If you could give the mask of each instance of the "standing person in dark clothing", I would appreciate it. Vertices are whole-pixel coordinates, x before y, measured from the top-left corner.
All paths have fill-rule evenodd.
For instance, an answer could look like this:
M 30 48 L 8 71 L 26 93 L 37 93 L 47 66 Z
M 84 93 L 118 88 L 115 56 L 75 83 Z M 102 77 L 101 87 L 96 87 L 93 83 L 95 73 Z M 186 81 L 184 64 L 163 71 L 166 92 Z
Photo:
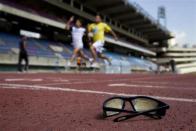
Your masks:
M 18 65 L 18 69 L 19 71 L 23 71 L 22 66 L 22 60 L 26 61 L 25 62 L 24 70 L 27 71 L 28 71 L 29 62 L 28 58 L 27 45 L 27 37 L 23 36 L 19 44 L 19 54 Z
M 176 71 L 176 65 L 175 60 L 171 60 L 170 63 L 172 72 L 175 73 Z

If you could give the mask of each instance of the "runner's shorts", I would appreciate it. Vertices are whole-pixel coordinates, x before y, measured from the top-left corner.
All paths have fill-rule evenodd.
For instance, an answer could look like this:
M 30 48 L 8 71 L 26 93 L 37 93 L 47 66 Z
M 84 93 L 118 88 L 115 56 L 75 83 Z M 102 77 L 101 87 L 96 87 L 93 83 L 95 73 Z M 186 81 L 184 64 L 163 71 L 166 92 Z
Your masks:
M 102 40 L 94 42 L 92 46 L 96 49 L 96 52 L 101 53 L 102 53 L 104 49 L 103 45 L 104 47 L 104 41 L 100 41 Z

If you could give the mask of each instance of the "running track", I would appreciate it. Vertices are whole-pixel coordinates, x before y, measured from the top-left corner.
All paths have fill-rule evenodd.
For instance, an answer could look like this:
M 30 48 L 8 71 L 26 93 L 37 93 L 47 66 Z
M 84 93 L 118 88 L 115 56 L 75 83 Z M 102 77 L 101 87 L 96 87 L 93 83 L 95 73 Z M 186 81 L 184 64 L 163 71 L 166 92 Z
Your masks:
M 89 74 L 73 74 L 47 73 L 0 73 L 0 131 L 196 131 L 196 75 L 188 74 L 190 75 L 173 75 L 169 74 L 159 75 L 140 74 L 124 75 Z M 171 108 L 167 112 L 166 116 L 160 120 L 155 120 L 142 116 L 118 123 L 112 122 L 113 118 L 103 119 L 102 116 L 102 104 L 105 99 L 117 95 L 127 96 L 142 95 L 146 95 L 155 97 L 169 104 Z

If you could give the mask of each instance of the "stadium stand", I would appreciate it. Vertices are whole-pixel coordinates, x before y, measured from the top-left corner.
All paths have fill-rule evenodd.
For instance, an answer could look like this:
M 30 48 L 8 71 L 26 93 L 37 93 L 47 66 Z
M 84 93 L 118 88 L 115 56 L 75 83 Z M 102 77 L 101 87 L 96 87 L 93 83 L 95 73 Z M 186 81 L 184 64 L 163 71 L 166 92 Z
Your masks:
M 196 71 L 196 67 L 195 63 L 196 59 L 196 49 L 192 48 L 181 48 L 175 47 L 172 47 L 168 48 L 162 48 L 158 50 L 159 55 L 156 61 L 157 61 L 158 64 L 163 65 L 167 65 L 171 64 L 171 61 L 174 61 L 175 67 L 174 72 L 182 74 L 183 73 L 189 73 L 194 72 Z M 171 68 L 170 65 L 169 67 Z M 171 70 L 170 68 L 169 70 Z
M 71 53 L 72 47 L 69 46 L 71 45 L 56 42 L 52 42 L 47 40 L 40 40 L 29 38 L 27 42 L 28 42 L 27 49 L 30 57 L 31 56 L 42 57 L 50 59 L 51 58 L 56 58 L 58 57 L 65 60 L 70 58 L 71 57 Z M 130 70 L 135 70 L 136 68 L 148 71 L 151 69 L 156 70 L 156 68 L 154 68 L 155 64 L 151 63 L 148 61 L 139 59 L 139 58 L 134 57 L 130 57 L 107 51 L 105 52 L 112 60 L 112 64 L 113 65 L 108 68 L 107 72 L 112 73 L 129 73 L 132 71 Z M 8 53 L 18 54 L 18 45 L 20 38 L 19 36 L 13 35 L 6 33 L 0 33 L 1 45 L 0 55 L 1 54 L 10 54 Z M 84 48 L 84 52 L 90 57 L 91 57 L 89 50 L 85 49 Z M 12 64 L 16 64 L 16 60 L 15 63 L 13 60 Z M 100 63 L 103 63 L 103 61 L 99 60 Z M 38 63 L 39 66 L 42 63 Z
M 71 56 L 72 48 L 67 40 L 69 35 L 66 36 L 64 28 L 66 19 L 72 15 L 75 15 L 82 18 L 87 22 L 89 22 L 93 20 L 96 11 L 92 11 L 89 7 L 94 7 L 99 10 L 104 19 L 104 21 L 110 24 L 119 37 L 119 41 L 115 41 L 109 36 L 106 37 L 106 43 L 110 43 L 111 46 L 106 46 L 107 49 L 106 54 L 112 58 L 112 67 L 109 68 L 106 62 L 98 60 L 100 64 L 105 66 L 106 72 L 115 72 L 116 70 L 111 68 L 118 68 L 120 73 L 127 72 L 129 73 L 135 70 L 140 71 L 154 71 L 158 68 L 155 63 L 151 62 L 149 58 L 156 57 L 156 51 L 151 50 L 152 43 L 158 41 L 160 45 L 167 46 L 163 44 L 165 40 L 172 38 L 169 31 L 153 21 L 150 17 L 139 10 L 135 6 L 129 5 L 120 0 L 115 0 L 116 6 L 110 5 L 111 1 L 107 0 L 99 6 L 96 1 L 86 1 L 83 6 L 80 0 L 73 1 L 43 0 L 30 1 L 2 0 L 0 3 L 1 7 L 0 12 L 2 26 L 0 27 L 6 31 L 1 34 L 0 38 L 1 50 L 2 54 L 18 53 L 18 47 L 19 36 L 17 32 L 21 29 L 26 29 L 41 33 L 44 39 L 34 39 L 30 38 L 28 41 L 29 45 L 28 50 L 32 60 L 30 60 L 30 65 L 49 66 L 57 66 L 64 67 Z M 123 11 L 125 15 L 122 19 L 115 16 L 120 15 L 119 9 L 113 10 L 115 8 L 122 8 L 124 5 Z M 100 9 L 107 5 L 110 8 L 106 11 L 101 11 Z M 90 56 L 88 49 L 84 49 L 84 52 Z M 129 12 L 135 17 L 128 17 Z M 5 32 L 13 32 L 10 34 L 5 34 Z M 16 59 L 12 64 L 17 63 Z M 12 37 L 9 42 L 8 37 Z M 12 42 L 11 48 L 7 47 L 11 44 Z M 121 51 L 116 51 L 116 49 L 120 49 Z M 61 60 L 63 62 L 56 62 Z M 122 23 L 118 22 L 122 20 Z M 107 17 L 103 15 L 104 13 Z M 8 17 L 13 19 L 8 19 Z

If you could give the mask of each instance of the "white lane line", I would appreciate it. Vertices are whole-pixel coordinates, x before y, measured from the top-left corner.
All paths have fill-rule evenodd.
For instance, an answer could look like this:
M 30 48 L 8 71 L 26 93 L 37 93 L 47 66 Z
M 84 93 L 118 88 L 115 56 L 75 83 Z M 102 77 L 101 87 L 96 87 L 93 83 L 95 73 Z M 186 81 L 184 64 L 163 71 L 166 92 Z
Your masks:
M 12 78 L 8 79 L 6 79 L 4 80 L 8 82 L 12 82 L 16 81 L 14 82 L 19 81 L 35 81 L 33 82 L 43 81 L 43 79 L 33 79 L 19 78 L 10 79 Z
M 41 86 L 31 85 L 15 84 L 0 84 L 1 86 L 0 88 L 16 89 L 20 89 L 35 90 L 43 90 L 56 91 L 73 92 L 85 93 L 98 94 L 104 95 L 121 96 L 134 96 L 143 95 L 141 94 L 131 94 L 121 93 L 109 92 L 99 91 L 91 90 L 81 89 L 65 88 L 53 87 Z M 180 98 L 169 97 L 155 96 L 150 96 L 157 99 L 159 99 L 172 101 L 187 102 L 196 103 L 196 99 Z
M 192 90 L 192 91 L 196 90 L 196 88 L 191 88 L 185 87 L 187 88 L 177 87 L 165 86 L 161 86 L 149 85 L 145 85 L 131 84 L 122 83 L 119 83 L 115 84 L 108 84 L 108 86 L 113 87 L 131 87 L 135 88 L 133 87 L 140 88 L 146 88 L 161 89 L 169 89 L 184 90 Z
M 60 82 L 69 82 L 69 80 L 65 79 L 54 79 L 56 78 L 52 79 L 50 79 L 46 80 L 48 79 L 43 79 L 29 78 L 28 79 L 24 78 L 6 78 L 8 79 L 4 79 L 4 81 L 9 82 L 18 82 L 22 81 L 23 83 L 23 81 L 30 82 L 28 81 L 34 82 L 38 82 L 45 81 L 49 82 L 47 81 Z
M 156 81 L 158 82 L 152 81 L 132 81 L 135 83 L 148 84 L 154 84 L 163 85 L 176 86 L 196 86 L 196 84 L 194 83 L 185 83 L 183 82 L 184 83 L 180 82 L 182 83 L 177 82 L 179 83 L 167 82 L 163 82 L 159 81 L 161 82 Z
M 65 82 L 57 83 L 53 83 L 39 84 L 40 85 L 46 85 L 50 86 L 54 85 L 58 85 L 71 84 L 88 84 L 99 83 L 112 82 L 125 81 L 129 80 L 127 79 L 121 79 L 119 80 L 88 80 L 73 82 L 67 82 L 63 83 Z
M 71 84 L 85 84 L 98 83 L 113 82 L 118 82 L 127 81 L 131 82 L 134 81 L 132 82 L 139 80 L 139 81 L 142 80 L 148 80 L 152 78 L 155 78 L 153 77 L 142 77 L 138 78 L 127 78 L 119 79 L 121 78 L 113 79 L 108 79 L 110 80 L 106 79 L 100 79 L 102 80 L 93 79 L 67 79 L 70 80 L 78 80 L 76 83 L 76 81 L 68 83 L 69 82 L 54 83 L 40 84 L 38 85 L 46 85 L 51 86 L 56 85 Z M 50 77 L 48 78 L 52 78 L 54 77 Z
M 54 79 L 52 80 L 52 79 L 48 81 L 60 82 L 69 82 L 69 80 L 63 79 Z
M 99 83 L 114 82 L 127 82 L 127 81 L 131 83 L 137 84 L 151 84 L 146 86 L 150 88 L 156 87 L 154 88 L 159 87 L 160 87 L 160 86 L 164 88 L 171 88 L 179 89 L 192 90 L 196 90 L 196 88 L 188 88 L 190 87 L 184 88 L 185 86 L 189 86 L 193 87 L 193 85 L 191 85 L 185 84 L 187 85 L 181 84 L 174 84 L 171 82 L 172 83 L 166 82 L 168 83 L 156 82 L 157 83 L 153 82 L 137 81 L 139 79 L 120 79 L 104 80 L 97 80 L 93 79 L 87 80 L 83 79 L 85 80 L 77 81 L 72 81 L 72 82 L 68 80 L 68 81 L 63 82 L 63 81 L 56 82 L 54 83 L 55 82 L 51 83 L 41 84 L 38 85 L 49 86 L 64 85 L 69 84 L 67 85 L 72 84 L 88 84 Z M 155 85 L 151 85 L 154 84 L 159 84 L 159 86 Z M 179 87 L 177 88 L 176 87 L 177 85 Z M 144 85 L 140 85 L 142 86 Z M 173 85 L 174 87 L 172 87 Z M 154 87 L 151 87 L 152 86 Z
M 115 79 L 107 80 L 101 79 L 103 80 L 98 80 L 94 79 L 93 81 L 93 79 L 89 80 L 85 80 L 79 81 L 75 82 L 77 81 L 73 82 L 66 82 L 64 83 L 65 82 L 57 83 L 53 83 L 39 84 L 40 85 L 49 85 L 47 86 L 57 85 L 72 84 L 87 84 L 98 83 L 113 82 L 121 82 L 126 81 L 124 82 L 129 81 L 139 80 L 137 78 L 135 79 Z

